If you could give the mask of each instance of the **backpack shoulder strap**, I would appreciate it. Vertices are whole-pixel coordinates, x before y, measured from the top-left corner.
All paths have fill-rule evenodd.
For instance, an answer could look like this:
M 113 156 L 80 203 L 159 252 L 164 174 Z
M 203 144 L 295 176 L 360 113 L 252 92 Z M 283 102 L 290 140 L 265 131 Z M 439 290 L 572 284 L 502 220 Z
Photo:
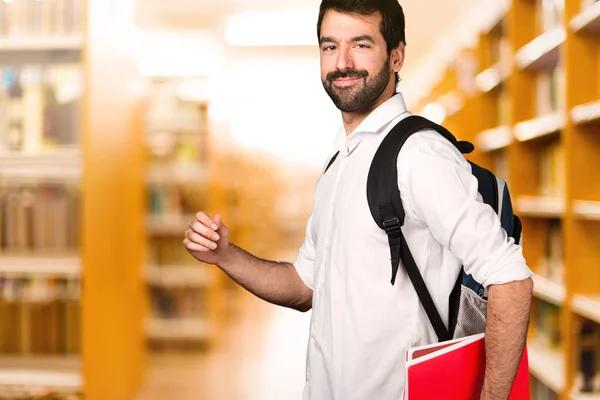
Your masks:
M 451 133 L 444 128 L 424 118 L 417 116 L 409 116 L 401 121 L 389 132 L 380 145 L 374 157 L 369 171 L 367 185 L 367 199 L 371 213 L 378 226 L 386 232 L 390 248 L 392 272 L 391 284 L 395 283 L 400 260 L 401 260 L 435 331 L 440 341 L 451 340 L 451 335 L 444 323 L 438 311 L 414 260 L 401 229 L 404 223 L 405 215 L 398 186 L 397 158 L 403 145 L 411 135 L 422 130 L 433 129 L 441 134 L 462 151 L 469 152 L 470 142 L 458 142 Z
M 473 150 L 473 145 L 468 142 L 459 141 L 445 128 L 425 118 L 413 115 L 404 119 L 394 126 L 384 139 L 375 154 L 370 167 L 367 184 L 367 198 L 371 214 L 379 227 L 387 231 L 393 231 L 404 225 L 405 215 L 398 187 L 397 159 L 403 145 L 410 136 L 417 132 L 430 129 L 438 132 L 465 154 Z M 394 284 L 398 266 L 393 267 L 392 284 Z

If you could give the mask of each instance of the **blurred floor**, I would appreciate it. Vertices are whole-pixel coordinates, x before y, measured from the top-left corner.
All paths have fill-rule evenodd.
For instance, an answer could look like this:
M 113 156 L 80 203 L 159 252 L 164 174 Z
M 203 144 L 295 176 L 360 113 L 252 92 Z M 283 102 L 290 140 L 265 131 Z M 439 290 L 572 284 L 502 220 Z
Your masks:
M 301 399 L 304 380 L 305 357 L 310 317 L 310 312 L 305 314 L 268 304 L 248 294 L 243 294 L 238 302 L 239 310 L 227 327 L 225 336 L 220 344 L 205 352 L 191 351 L 163 352 L 150 355 L 146 383 L 137 400 L 163 400 L 168 399 L 189 400 L 262 400 Z

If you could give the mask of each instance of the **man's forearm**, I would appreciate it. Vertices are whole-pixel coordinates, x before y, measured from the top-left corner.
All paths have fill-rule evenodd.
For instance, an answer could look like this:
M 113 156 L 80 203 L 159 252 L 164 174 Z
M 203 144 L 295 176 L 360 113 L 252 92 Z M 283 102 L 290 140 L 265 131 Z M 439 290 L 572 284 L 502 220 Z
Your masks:
M 489 290 L 489 298 L 487 312 L 487 320 L 485 346 L 486 358 L 486 366 L 484 383 L 481 400 L 507 400 L 524 350 L 529 320 L 529 316 L 533 283 L 531 279 L 522 281 L 516 281 L 501 285 L 492 285 Z
M 271 303 L 305 312 L 312 308 L 312 290 L 303 283 L 292 264 L 285 262 L 278 262 L 261 259 L 234 245 L 229 243 L 226 255 L 218 266 L 235 281 L 251 293 L 262 299 Z

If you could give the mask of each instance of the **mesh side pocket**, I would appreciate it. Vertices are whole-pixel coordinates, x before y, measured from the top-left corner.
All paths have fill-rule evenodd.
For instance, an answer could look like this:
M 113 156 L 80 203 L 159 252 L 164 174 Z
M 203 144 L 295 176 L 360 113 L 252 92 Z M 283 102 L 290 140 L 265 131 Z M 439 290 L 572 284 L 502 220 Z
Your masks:
M 485 332 L 487 308 L 487 300 L 483 299 L 476 293 L 467 287 L 461 285 L 461 291 L 457 318 L 457 322 L 454 333 L 453 338 L 456 339 Z

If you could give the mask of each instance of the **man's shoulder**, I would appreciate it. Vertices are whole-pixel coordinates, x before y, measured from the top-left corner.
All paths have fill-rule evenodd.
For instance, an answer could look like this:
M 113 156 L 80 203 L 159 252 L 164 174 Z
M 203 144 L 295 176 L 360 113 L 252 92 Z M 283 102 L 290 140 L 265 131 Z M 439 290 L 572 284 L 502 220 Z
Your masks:
M 457 148 L 438 132 L 432 129 L 427 129 L 415 133 L 408 138 L 400 151 L 398 159 L 398 163 L 408 163 L 416 157 L 438 157 L 465 167 L 469 166 L 468 162 Z

